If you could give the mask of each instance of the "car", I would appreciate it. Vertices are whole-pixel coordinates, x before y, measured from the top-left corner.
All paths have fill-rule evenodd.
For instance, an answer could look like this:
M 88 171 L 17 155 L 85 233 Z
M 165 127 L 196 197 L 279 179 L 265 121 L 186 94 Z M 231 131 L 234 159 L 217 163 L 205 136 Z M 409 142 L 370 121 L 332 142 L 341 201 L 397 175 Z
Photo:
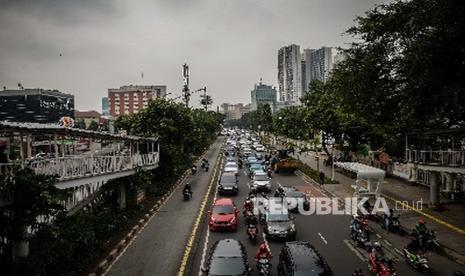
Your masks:
M 278 187 L 275 192 L 275 197 L 280 197 L 284 199 L 287 198 L 294 198 L 298 200 L 303 200 L 303 207 L 306 211 L 310 209 L 310 203 L 308 200 L 306 195 L 302 192 L 296 189 L 295 187 L 289 186 L 278 185 Z M 298 206 L 296 206 L 296 207 L 289 210 L 289 211 L 293 212 L 297 212 L 298 210 Z
M 223 171 L 226 172 L 230 172 L 235 174 L 238 175 L 239 171 L 238 164 L 234 162 L 227 162 L 224 167 Z
M 253 174 L 257 172 L 264 172 L 263 166 L 259 163 L 253 163 L 248 166 L 249 173 Z
M 226 158 L 226 163 L 230 162 L 234 162 L 235 163 L 236 162 L 236 158 L 232 156 L 228 155 Z
M 255 150 L 258 152 L 264 152 L 266 150 L 264 146 L 262 145 L 257 145 L 256 147 L 255 145 Z
M 256 151 L 255 156 L 257 160 L 262 160 L 263 158 L 263 154 L 259 152 L 257 152 Z
M 238 180 L 237 176 L 233 173 L 223 173 L 220 178 L 218 182 L 218 193 L 221 195 L 228 194 L 232 194 L 237 195 L 238 193 Z
M 209 229 L 213 231 L 222 230 L 229 230 L 233 231 L 237 230 L 238 224 L 238 214 L 239 212 L 233 201 L 229 198 L 220 198 L 215 201 L 212 206 L 209 212 Z
M 267 238 L 274 239 L 295 240 L 296 236 L 296 227 L 294 223 L 294 218 L 289 215 L 288 211 L 284 208 L 277 210 L 268 210 L 265 214 L 265 219 L 264 232 Z
M 248 259 L 246 251 L 243 245 L 239 241 L 232 239 L 224 239 L 216 242 L 212 247 L 210 251 L 209 256 L 206 262 L 206 267 L 201 270 L 208 275 L 249 275 L 252 270 L 248 263 Z
M 246 166 L 250 165 L 251 163 L 255 163 L 259 161 L 255 158 L 257 157 L 251 156 L 250 156 L 246 158 L 246 163 L 245 161 Z
M 278 276 L 301 275 L 330 276 L 334 275 L 328 264 L 318 252 L 309 242 L 301 241 L 294 241 L 292 242 L 287 242 L 280 252 L 277 270 L 278 270 Z
M 264 172 L 256 172 L 253 176 L 251 180 L 251 186 L 258 192 L 271 192 L 271 187 L 270 180 L 266 173 Z

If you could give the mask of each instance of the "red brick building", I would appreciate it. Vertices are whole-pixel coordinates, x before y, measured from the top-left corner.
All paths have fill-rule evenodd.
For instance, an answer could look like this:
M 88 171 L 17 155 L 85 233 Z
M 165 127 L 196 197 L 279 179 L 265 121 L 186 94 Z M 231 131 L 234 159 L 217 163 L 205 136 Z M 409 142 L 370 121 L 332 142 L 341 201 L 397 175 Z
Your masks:
M 124 114 L 130 114 L 137 113 L 148 106 L 148 103 L 152 100 L 158 99 L 166 97 L 166 86 L 144 85 L 130 85 L 128 86 L 123 86 L 119 88 L 115 89 L 108 89 L 109 109 L 110 115 L 113 117 L 117 117 Z

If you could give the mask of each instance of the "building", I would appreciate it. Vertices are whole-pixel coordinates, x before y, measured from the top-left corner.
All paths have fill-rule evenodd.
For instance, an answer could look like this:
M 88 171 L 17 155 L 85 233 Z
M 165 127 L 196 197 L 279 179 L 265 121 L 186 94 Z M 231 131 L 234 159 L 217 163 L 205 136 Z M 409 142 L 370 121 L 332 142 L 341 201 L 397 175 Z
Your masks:
M 311 69 L 310 69 L 312 62 L 312 53 L 316 50 L 312 49 L 304 49 L 302 55 L 303 68 L 302 71 L 302 87 L 304 93 L 308 91 L 309 85 L 311 81 Z
M 260 83 L 258 85 L 256 84 L 254 88 L 251 92 L 251 109 L 252 111 L 257 110 L 257 109 L 260 104 L 269 104 L 272 110 L 272 112 L 275 112 L 276 108 L 277 98 L 277 92 L 275 88 L 270 85 L 266 85 L 262 83 L 262 79 L 260 79 Z
M 332 47 L 324 47 L 315 50 L 313 49 L 304 49 L 304 57 L 306 60 L 307 81 L 307 85 L 313 80 L 319 80 L 325 82 L 333 69 L 335 65 L 338 61 L 342 60 L 343 56 L 339 54 L 336 48 Z
M 76 110 L 74 113 L 75 121 L 78 122 L 79 120 L 83 120 L 86 128 L 90 128 L 89 127 L 92 122 L 95 122 L 100 125 L 101 123 L 101 117 L 102 115 L 98 112 L 93 110 L 89 111 L 80 111 Z
M 110 115 L 109 108 L 109 101 L 108 97 L 103 97 L 102 100 L 102 115 L 106 117 Z
M 57 90 L 49 90 L 38 88 L 32 89 L 6 90 L 0 91 L 0 120 L 5 120 L 9 121 L 22 122 L 51 123 L 58 123 L 61 117 L 69 117 L 74 118 L 74 95 L 64 93 Z
M 295 104 L 299 104 L 299 100 L 302 95 L 302 79 L 301 81 L 302 73 L 302 60 L 300 50 L 300 46 L 293 44 L 288 46 L 282 47 L 278 52 L 278 73 L 279 95 L 279 100 L 283 102 L 290 102 Z
M 225 120 L 237 120 L 241 118 L 244 114 L 250 112 L 251 110 L 251 106 L 250 104 L 244 105 L 242 103 L 234 104 L 227 103 L 223 103 L 222 105 L 221 103 L 221 109 L 220 113 L 225 114 Z
M 127 86 L 123 86 L 119 88 L 113 89 L 108 89 L 109 112 L 111 116 L 116 117 L 125 114 L 130 114 L 137 113 L 148 106 L 148 103 L 152 100 L 158 99 L 166 97 L 166 93 L 167 87 L 163 85 L 129 85 Z

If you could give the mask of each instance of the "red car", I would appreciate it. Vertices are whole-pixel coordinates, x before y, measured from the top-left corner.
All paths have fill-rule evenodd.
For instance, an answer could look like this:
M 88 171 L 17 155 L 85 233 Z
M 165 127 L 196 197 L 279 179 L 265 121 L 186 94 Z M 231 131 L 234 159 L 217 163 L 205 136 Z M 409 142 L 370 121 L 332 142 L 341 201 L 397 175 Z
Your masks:
M 209 213 L 209 229 L 213 231 L 218 230 L 230 230 L 234 231 L 237 230 L 238 222 L 238 211 L 233 201 L 229 198 L 220 198 L 215 201 Z

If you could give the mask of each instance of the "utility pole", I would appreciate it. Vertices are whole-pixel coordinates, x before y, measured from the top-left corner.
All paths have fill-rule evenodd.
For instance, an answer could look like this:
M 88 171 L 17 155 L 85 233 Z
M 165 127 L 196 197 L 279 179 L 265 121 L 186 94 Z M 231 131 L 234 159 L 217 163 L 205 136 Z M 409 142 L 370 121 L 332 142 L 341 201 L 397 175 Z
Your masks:
M 189 85 L 189 67 L 186 63 L 184 64 L 183 65 L 183 80 L 184 84 L 183 89 L 183 99 L 185 103 L 186 107 L 188 107 L 191 93 L 190 94 Z
M 212 99 L 210 95 L 207 95 L 207 91 L 206 87 L 199 89 L 199 91 L 203 91 L 204 92 L 202 96 L 201 94 L 201 98 L 202 98 L 200 102 L 204 107 L 205 111 L 209 110 L 208 109 L 208 106 L 212 104 L 213 103 Z

